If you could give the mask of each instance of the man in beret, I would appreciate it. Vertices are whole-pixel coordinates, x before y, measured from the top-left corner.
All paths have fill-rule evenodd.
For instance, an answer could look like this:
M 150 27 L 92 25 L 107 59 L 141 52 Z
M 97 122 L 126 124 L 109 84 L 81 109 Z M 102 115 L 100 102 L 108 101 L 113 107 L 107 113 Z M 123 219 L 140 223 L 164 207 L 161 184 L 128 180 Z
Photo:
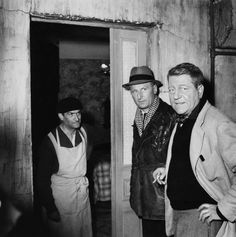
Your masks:
M 131 207 L 142 221 L 143 237 L 159 237 L 166 236 L 165 232 L 164 209 L 164 187 L 153 180 L 152 172 L 159 167 L 165 167 L 167 151 L 167 147 L 169 139 L 175 120 L 175 114 L 173 109 L 159 98 L 159 89 L 162 85 L 162 83 L 154 78 L 154 74 L 150 68 L 146 66 L 141 66 L 139 67 L 133 67 L 130 74 L 129 83 L 123 85 L 124 88 L 130 92 L 134 102 L 137 106 L 133 127 L 132 165 L 130 187 L 130 201 Z
M 87 168 L 87 135 L 85 130 L 81 125 L 81 113 L 82 105 L 78 99 L 71 97 L 59 100 L 57 112 L 61 123 L 47 135 L 43 141 L 39 150 L 39 160 L 37 170 L 37 188 L 40 201 L 46 213 L 47 221 L 52 236 L 65 237 L 88 237 L 92 236 L 91 215 L 90 204 L 88 194 L 88 181 L 85 176 Z

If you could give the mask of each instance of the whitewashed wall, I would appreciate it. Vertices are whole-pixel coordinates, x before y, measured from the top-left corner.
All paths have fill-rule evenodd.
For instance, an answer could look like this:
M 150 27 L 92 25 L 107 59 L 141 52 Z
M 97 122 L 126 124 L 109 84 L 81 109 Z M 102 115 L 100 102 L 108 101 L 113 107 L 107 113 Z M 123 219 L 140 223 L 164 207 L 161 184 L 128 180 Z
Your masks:
M 170 1 L 163 1 L 161 14 L 160 18 L 163 24 L 160 32 L 159 49 L 159 70 L 158 68 L 159 78 L 165 83 L 161 91 L 167 91 L 167 83 L 166 76 L 169 69 L 178 64 L 184 62 L 188 62 L 193 63 L 201 68 L 207 78 L 209 78 L 210 68 L 209 45 L 209 26 L 208 5 L 208 1 L 197 1 L 192 0 L 188 1 L 177 1 L 170 3 Z M 167 93 L 163 93 L 162 96 L 168 99 Z
M 30 70 L 29 47 L 29 12 L 30 5 L 28 1 L 1 1 L 0 6 L 0 170 L 0 178 L 1 186 L 10 193 L 14 193 L 14 197 L 27 204 L 32 203 L 32 168 L 31 155 L 30 112 Z
M 160 1 L 152 0 L 145 1 L 141 0 L 133 0 L 129 1 L 125 0 L 85 0 L 87 1 L 79 0 L 32 0 L 32 12 L 43 14 L 47 13 L 50 14 L 65 15 L 77 17 L 81 16 L 83 18 L 89 18 L 117 20 L 135 22 L 135 21 L 146 22 L 155 22 L 159 14 L 159 10 L 156 3 Z

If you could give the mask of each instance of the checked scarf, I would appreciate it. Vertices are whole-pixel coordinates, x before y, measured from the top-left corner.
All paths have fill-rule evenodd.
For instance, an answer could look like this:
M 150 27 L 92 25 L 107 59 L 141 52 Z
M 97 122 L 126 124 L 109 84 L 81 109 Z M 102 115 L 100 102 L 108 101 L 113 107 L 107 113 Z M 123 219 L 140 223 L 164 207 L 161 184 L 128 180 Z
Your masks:
M 138 131 L 141 138 L 141 136 L 143 131 L 146 127 L 149 122 L 156 111 L 159 105 L 159 98 L 157 97 L 155 97 L 154 101 L 150 107 L 148 112 L 145 117 L 144 122 L 143 119 L 143 115 L 142 111 L 138 108 L 137 108 L 135 116 L 135 123 L 138 129 Z

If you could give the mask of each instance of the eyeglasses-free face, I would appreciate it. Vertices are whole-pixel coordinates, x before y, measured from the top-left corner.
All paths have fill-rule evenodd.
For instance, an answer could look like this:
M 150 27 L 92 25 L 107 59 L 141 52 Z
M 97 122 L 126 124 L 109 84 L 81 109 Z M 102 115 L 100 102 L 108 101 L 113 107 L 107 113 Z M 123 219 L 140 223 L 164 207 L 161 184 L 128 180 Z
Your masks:
M 133 99 L 138 108 L 144 111 L 144 112 L 148 112 L 148 111 L 154 100 L 157 92 L 157 86 L 150 82 L 146 82 L 148 83 L 139 84 L 130 86 L 130 92 Z
M 73 116 L 79 117 L 77 116 L 81 116 L 81 111 L 80 110 L 76 112 L 70 111 L 63 114 L 70 118 L 75 117 Z
M 204 87 L 203 85 L 199 85 L 196 87 L 193 83 L 192 79 L 189 75 L 185 74 L 181 75 L 173 76 L 169 76 L 169 94 L 170 102 L 173 108 L 178 114 L 182 114 L 189 115 L 198 104 L 203 95 Z
M 63 114 L 59 114 L 59 117 L 60 119 L 68 129 L 74 129 L 79 128 L 79 127 L 81 123 L 81 111 L 79 110 L 72 110 L 74 111 L 69 111 Z

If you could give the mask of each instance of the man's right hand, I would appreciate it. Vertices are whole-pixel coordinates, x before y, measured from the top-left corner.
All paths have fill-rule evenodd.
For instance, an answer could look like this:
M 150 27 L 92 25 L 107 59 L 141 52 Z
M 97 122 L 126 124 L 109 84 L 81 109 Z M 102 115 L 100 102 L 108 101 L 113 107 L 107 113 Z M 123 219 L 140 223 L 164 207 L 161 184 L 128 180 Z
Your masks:
M 157 182 L 156 181 L 160 184 L 163 185 L 165 184 L 166 168 L 164 167 L 160 167 L 158 168 L 153 172 L 153 176 L 154 180 L 153 183 Z
M 60 222 L 61 219 L 60 216 L 59 212 L 56 210 L 55 211 L 49 212 L 47 213 L 48 219 L 50 219 L 52 221 L 56 222 Z

